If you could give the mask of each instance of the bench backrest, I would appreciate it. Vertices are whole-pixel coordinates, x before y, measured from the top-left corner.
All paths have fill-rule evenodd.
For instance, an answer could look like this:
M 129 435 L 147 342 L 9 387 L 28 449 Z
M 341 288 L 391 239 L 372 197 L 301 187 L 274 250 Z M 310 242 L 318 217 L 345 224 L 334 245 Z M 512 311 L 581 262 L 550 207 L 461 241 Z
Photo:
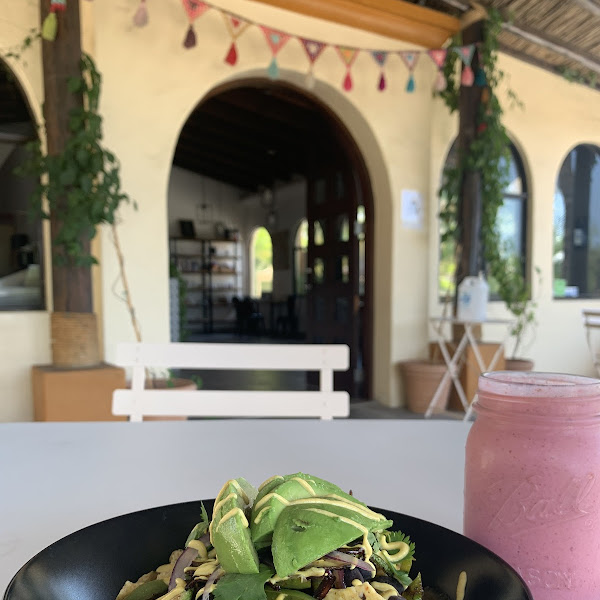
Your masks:
M 349 367 L 349 348 L 345 345 L 303 344 L 167 343 L 123 343 L 118 345 L 116 362 L 118 366 L 132 368 L 131 390 L 115 390 L 113 397 L 113 415 L 128 415 L 131 421 L 141 421 L 144 415 L 151 416 L 300 417 L 319 417 L 325 419 L 349 416 L 349 395 L 345 392 L 334 392 L 333 371 L 346 371 Z M 212 370 L 263 370 L 320 371 L 320 389 L 316 391 L 252 391 L 199 390 L 151 389 L 145 388 L 146 372 L 152 368 L 174 368 Z

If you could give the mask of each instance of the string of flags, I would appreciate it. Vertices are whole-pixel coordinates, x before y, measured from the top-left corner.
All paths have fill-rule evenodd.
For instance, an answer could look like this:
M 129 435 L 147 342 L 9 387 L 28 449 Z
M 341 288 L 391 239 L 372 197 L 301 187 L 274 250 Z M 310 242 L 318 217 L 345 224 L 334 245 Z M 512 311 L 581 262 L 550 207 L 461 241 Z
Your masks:
M 404 89 L 410 93 L 416 90 L 415 69 L 421 55 L 426 54 L 437 68 L 437 72 L 434 87 L 435 91 L 440 92 L 446 89 L 447 84 L 444 74 L 444 66 L 451 52 L 456 53 L 462 62 L 461 85 L 469 87 L 475 85 L 484 87 L 486 83 L 485 73 L 480 66 L 474 74 L 472 64 L 475 53 L 479 51 L 479 44 L 473 44 L 426 50 L 394 50 L 368 49 L 343 45 L 338 45 L 298 36 L 254 22 L 202 0 L 181 0 L 189 23 L 182 42 L 185 49 L 192 49 L 198 44 L 194 23 L 209 10 L 215 10 L 221 14 L 230 39 L 228 49 L 224 57 L 224 62 L 232 66 L 237 64 L 239 57 L 237 42 L 242 35 L 252 26 L 258 27 L 263 32 L 272 57 L 267 67 L 267 73 L 271 79 L 277 79 L 279 75 L 278 54 L 291 39 L 300 43 L 304 50 L 308 61 L 308 69 L 306 75 L 306 86 L 311 87 L 315 85 L 314 66 L 328 47 L 334 48 L 346 68 L 342 84 L 344 90 L 349 91 L 353 89 L 352 67 L 361 52 L 365 52 L 371 55 L 379 69 L 377 89 L 381 91 L 387 89 L 386 69 L 389 57 L 394 54 L 398 55 L 408 71 L 408 78 Z M 58 25 L 57 14 L 65 10 L 67 0 L 50 0 L 50 11 L 42 26 L 42 38 L 49 40 L 55 39 Z M 134 26 L 143 27 L 149 23 L 147 0 L 139 0 L 139 4 L 133 16 Z

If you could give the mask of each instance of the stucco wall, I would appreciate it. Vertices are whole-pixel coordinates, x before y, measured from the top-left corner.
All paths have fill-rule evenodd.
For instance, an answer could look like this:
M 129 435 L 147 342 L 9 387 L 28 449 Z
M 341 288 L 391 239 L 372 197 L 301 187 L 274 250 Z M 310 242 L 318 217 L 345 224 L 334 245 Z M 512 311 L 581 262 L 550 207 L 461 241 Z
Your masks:
M 121 158 L 123 186 L 139 205 L 138 212 L 128 207 L 122 211 L 121 239 L 137 310 L 146 341 L 169 340 L 168 271 L 168 190 L 172 159 L 180 130 L 194 107 L 214 88 L 227 81 L 265 75 L 271 56 L 262 32 L 253 26 L 238 41 L 239 63 L 233 68 L 222 61 L 230 42 L 220 14 L 210 10 L 196 24 L 198 47 L 185 51 L 181 45 L 188 23 L 179 0 L 165 0 L 149 4 L 150 22 L 144 29 L 134 28 L 130 22 L 138 0 L 112 0 L 108 2 L 84 2 L 85 46 L 94 53 L 105 81 L 102 102 L 106 143 Z M 407 73 L 398 56 L 389 57 L 387 70 L 388 88 L 383 94 L 376 89 L 379 70 L 370 56 L 361 53 L 353 66 L 354 88 L 349 94 L 340 88 L 346 68 L 333 50 L 327 50 L 315 65 L 316 86 L 310 93 L 331 107 L 351 133 L 365 158 L 374 193 L 374 279 L 375 285 L 374 364 L 375 398 L 393 406 L 401 402 L 397 361 L 424 354 L 429 336 L 427 315 L 439 313 L 436 290 L 437 242 L 437 189 L 443 161 L 457 127 L 439 101 L 432 100 L 431 87 L 435 71 L 431 62 L 423 58 L 416 67 L 416 93 L 405 93 Z M 501 61 L 526 109 L 507 111 L 506 123 L 523 156 L 530 178 L 532 263 L 542 268 L 538 334 L 530 352 L 540 369 L 568 370 L 579 373 L 592 372 L 579 315 L 582 306 L 600 302 L 551 300 L 552 201 L 557 170 L 566 153 L 578 142 L 600 143 L 599 95 L 507 57 Z M 19 420 L 31 417 L 28 383 L 23 375 L 32 363 L 49 361 L 49 344 L 46 314 L 0 314 L 0 336 L 5 350 L 29 339 L 18 354 L 6 352 L 1 389 L 0 420 Z M 306 37 L 370 48 L 409 49 L 415 47 L 244 0 L 220 0 L 220 6 L 253 20 Z M 97 306 L 101 308 L 106 358 L 113 358 L 116 344 L 133 336 L 126 311 L 111 291 L 117 272 L 116 257 L 106 236 L 101 251 L 102 268 Z M 19 41 L 37 21 L 37 0 L 21 0 L 16 12 L 12 0 L 0 0 L 0 10 L 11 17 L 0 21 L 0 47 L 4 49 Z M 278 55 L 281 78 L 303 89 L 307 60 L 297 41 L 290 41 Z M 15 71 L 38 116 L 42 98 L 39 53 L 35 50 L 25 64 L 15 65 Z M 404 228 L 400 218 L 401 189 L 414 189 L 424 194 L 426 215 L 423 229 Z M 502 306 L 493 305 L 489 313 L 503 315 Z

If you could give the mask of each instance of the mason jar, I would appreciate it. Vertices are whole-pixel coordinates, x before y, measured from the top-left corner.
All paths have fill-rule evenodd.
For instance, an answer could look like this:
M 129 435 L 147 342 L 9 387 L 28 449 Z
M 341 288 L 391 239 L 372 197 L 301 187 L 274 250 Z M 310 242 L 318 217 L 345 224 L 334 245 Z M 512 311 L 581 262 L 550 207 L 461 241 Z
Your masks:
M 502 557 L 517 570 L 528 585 L 535 600 L 598 600 L 600 596 L 600 381 L 592 378 L 560 374 L 500 371 L 483 374 L 479 379 L 478 398 L 474 407 L 477 416 L 468 437 L 466 448 L 464 533 Z

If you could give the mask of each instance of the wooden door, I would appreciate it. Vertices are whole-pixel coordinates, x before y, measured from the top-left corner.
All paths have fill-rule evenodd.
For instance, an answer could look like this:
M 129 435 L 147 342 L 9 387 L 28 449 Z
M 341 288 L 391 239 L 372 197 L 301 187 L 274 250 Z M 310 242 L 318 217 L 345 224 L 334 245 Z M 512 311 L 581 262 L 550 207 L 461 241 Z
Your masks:
M 308 241 L 307 256 L 307 338 L 310 343 L 344 343 L 350 347 L 350 370 L 344 373 L 335 373 L 335 390 L 347 390 L 352 397 L 364 396 L 362 369 L 362 317 L 359 278 L 359 240 L 356 227 L 358 207 L 361 203 L 361 188 L 350 161 L 339 148 L 331 148 L 320 160 L 316 160 L 308 179 L 307 196 Z

